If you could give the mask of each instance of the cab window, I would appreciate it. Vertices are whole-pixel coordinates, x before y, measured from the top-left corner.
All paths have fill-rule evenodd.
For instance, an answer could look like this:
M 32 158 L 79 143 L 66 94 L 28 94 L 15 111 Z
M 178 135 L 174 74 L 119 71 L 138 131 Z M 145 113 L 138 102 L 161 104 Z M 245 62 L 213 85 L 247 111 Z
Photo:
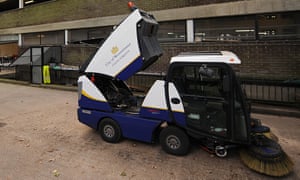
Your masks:
M 223 66 L 203 64 L 199 64 L 195 65 L 191 64 L 192 65 L 180 65 L 173 67 L 170 76 L 169 80 L 173 82 L 179 93 L 182 99 L 185 111 L 186 117 L 187 126 L 193 129 L 207 133 L 213 134 L 219 136 L 227 136 L 228 108 L 228 98 L 226 91 L 224 91 L 224 86 L 230 87 L 228 85 L 224 85 L 224 78 L 228 77 L 228 74 L 226 70 Z

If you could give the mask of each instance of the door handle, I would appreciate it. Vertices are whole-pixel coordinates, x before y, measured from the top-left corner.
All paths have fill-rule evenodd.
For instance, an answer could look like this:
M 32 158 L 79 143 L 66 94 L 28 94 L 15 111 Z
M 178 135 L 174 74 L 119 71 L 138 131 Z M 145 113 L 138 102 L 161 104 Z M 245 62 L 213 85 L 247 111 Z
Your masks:
M 171 102 L 174 104 L 180 104 L 180 99 L 176 98 L 171 98 Z

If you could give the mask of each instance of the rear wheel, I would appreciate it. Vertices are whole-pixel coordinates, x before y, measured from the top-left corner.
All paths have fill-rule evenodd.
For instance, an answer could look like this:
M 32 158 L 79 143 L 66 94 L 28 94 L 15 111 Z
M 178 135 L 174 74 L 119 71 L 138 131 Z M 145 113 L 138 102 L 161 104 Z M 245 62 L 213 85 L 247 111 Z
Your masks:
M 189 138 L 186 133 L 182 130 L 176 127 L 175 127 L 170 126 L 163 129 L 160 134 L 160 143 L 164 151 L 170 154 L 177 155 L 185 155 L 188 153 L 190 146 L 190 142 Z
M 106 118 L 101 121 L 99 126 L 100 134 L 103 140 L 104 140 L 111 143 L 116 143 L 120 141 L 122 136 L 121 129 L 117 122 L 109 118 Z

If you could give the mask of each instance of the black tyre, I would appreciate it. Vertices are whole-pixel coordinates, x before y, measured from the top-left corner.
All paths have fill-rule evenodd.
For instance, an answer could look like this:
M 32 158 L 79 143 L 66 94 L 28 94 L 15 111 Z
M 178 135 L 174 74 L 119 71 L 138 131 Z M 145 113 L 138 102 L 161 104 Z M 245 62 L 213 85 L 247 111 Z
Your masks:
M 189 152 L 190 146 L 190 140 L 186 133 L 182 130 L 176 127 L 169 126 L 169 127 L 164 128 L 161 132 L 159 137 L 161 146 L 164 151 L 170 154 L 177 155 L 185 155 Z
M 113 120 L 108 118 L 104 118 L 100 123 L 99 128 L 100 134 L 103 140 L 104 140 L 111 143 L 116 143 L 120 141 L 122 137 L 121 129 L 117 122 L 116 122 Z

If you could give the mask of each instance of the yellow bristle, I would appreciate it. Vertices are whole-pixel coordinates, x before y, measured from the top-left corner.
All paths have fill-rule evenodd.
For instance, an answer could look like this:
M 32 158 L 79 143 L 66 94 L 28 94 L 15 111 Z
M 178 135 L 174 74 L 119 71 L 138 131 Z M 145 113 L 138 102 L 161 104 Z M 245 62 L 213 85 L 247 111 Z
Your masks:
M 245 165 L 251 169 L 260 173 L 265 174 L 271 176 L 276 176 L 278 177 L 288 175 L 293 169 L 293 163 L 290 159 L 285 153 L 280 157 L 272 159 L 266 160 L 259 159 L 255 156 L 250 153 L 247 152 L 247 150 L 243 149 L 240 152 L 240 156 L 242 161 Z

